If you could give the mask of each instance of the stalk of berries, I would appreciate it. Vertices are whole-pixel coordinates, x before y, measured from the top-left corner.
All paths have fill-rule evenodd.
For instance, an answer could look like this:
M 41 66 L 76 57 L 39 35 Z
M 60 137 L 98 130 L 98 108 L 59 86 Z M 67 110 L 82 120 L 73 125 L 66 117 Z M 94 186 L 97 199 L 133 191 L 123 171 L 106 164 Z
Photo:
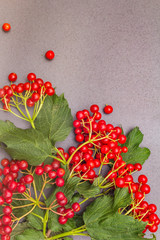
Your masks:
M 94 179 L 99 176 L 104 165 L 108 165 L 112 168 L 107 174 L 102 182 L 99 183 L 99 187 L 103 189 L 107 188 L 107 192 L 111 189 L 127 187 L 132 197 L 133 201 L 131 205 L 130 210 L 126 212 L 126 216 L 129 214 L 140 221 L 148 222 L 143 233 L 148 229 L 151 232 L 157 232 L 160 221 L 155 212 L 157 208 L 154 204 L 148 204 L 144 199 L 146 194 L 150 193 L 150 187 L 147 183 L 147 177 L 144 175 L 140 175 L 138 179 L 139 183 L 135 183 L 131 174 L 141 170 L 143 166 L 139 163 L 134 164 L 127 164 L 122 158 L 121 153 L 126 153 L 129 149 L 125 146 L 121 147 L 120 144 L 125 144 L 126 140 L 126 136 L 122 134 L 121 128 L 117 126 L 115 127 L 111 124 L 107 123 L 103 120 L 101 120 L 101 114 L 98 105 L 92 105 L 90 108 L 91 113 L 87 110 L 78 111 L 76 115 L 77 119 L 73 123 L 74 128 L 75 126 L 76 141 L 81 143 L 77 147 L 71 146 L 66 153 L 63 148 L 58 148 L 57 158 L 66 161 L 69 165 L 71 176 L 78 176 L 84 181 L 88 180 L 92 183 Z M 113 108 L 109 105 L 110 112 L 107 105 L 104 110 L 108 114 L 112 112 Z M 95 168 L 99 168 L 99 172 L 97 176 Z M 121 208 L 120 212 L 124 212 L 126 210 Z
M 78 212 L 80 209 L 80 205 L 74 202 L 70 208 L 64 206 L 68 205 L 68 200 L 64 193 L 60 191 L 57 192 L 55 198 L 52 202 L 49 207 L 46 207 L 42 199 L 46 199 L 44 191 L 47 184 L 54 184 L 58 187 L 62 187 L 65 182 L 63 178 L 65 174 L 65 170 L 61 166 L 59 161 L 55 160 L 50 164 L 43 165 L 44 163 L 34 168 L 29 166 L 25 160 L 20 161 L 4 159 L 0 162 L 4 169 L 0 169 L 0 180 L 1 178 L 0 187 L 0 205 L 3 209 L 3 212 L 0 216 L 0 231 L 1 239 L 9 240 L 12 230 L 16 227 L 18 223 L 34 210 L 37 205 L 41 209 L 46 211 L 46 215 L 50 211 L 60 216 L 59 217 L 58 220 L 61 225 L 67 223 L 68 219 L 73 218 L 75 212 Z M 43 181 L 43 185 L 40 193 L 38 193 L 36 187 L 34 179 L 34 173 L 42 177 Z M 14 213 L 14 209 L 19 209 L 29 207 L 30 205 L 31 209 L 24 215 L 20 217 L 16 217 Z M 18 206 L 13 203 L 20 200 L 26 200 L 27 204 L 22 205 Z M 31 188 L 35 191 L 32 194 Z M 45 234 L 47 229 L 44 229 Z
M 12 83 L 17 80 L 17 76 L 16 73 L 10 73 L 8 77 L 8 78 L 11 83 L 10 85 L 7 85 L 0 89 L 0 101 L 2 102 L 3 106 L 0 110 L 8 111 L 15 115 L 16 116 L 22 119 L 30 122 L 33 128 L 34 128 L 34 121 L 43 105 L 45 99 L 48 94 L 50 96 L 54 95 L 55 91 L 53 87 L 52 86 L 51 82 L 44 82 L 41 78 L 37 78 L 35 74 L 33 73 L 29 73 L 27 77 L 28 81 L 29 82 L 16 84 Z M 29 106 L 29 108 L 34 107 L 33 115 L 31 116 L 28 108 Z M 13 109 L 17 109 L 20 115 L 17 114 Z M 25 109 L 25 114 L 23 111 L 24 107 Z

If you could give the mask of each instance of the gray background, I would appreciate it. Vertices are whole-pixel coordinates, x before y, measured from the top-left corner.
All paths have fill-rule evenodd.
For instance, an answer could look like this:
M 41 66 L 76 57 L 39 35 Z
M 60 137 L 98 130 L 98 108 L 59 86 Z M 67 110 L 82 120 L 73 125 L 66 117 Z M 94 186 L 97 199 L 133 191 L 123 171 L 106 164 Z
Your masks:
M 18 76 L 18 80 L 24 82 L 28 73 L 33 72 L 46 81 L 51 81 L 56 88 L 56 92 L 60 94 L 64 92 L 74 115 L 78 109 L 88 108 L 93 103 L 99 104 L 101 111 L 106 103 L 112 105 L 114 109 L 113 114 L 104 117 L 107 121 L 116 125 L 121 123 L 125 132 L 138 125 L 144 134 L 144 140 L 142 145 L 151 149 L 151 155 L 148 161 L 144 165 L 142 173 L 147 174 L 151 188 L 151 194 L 146 198 L 150 203 L 154 203 L 158 205 L 158 213 L 160 209 L 159 204 L 160 193 L 159 191 L 160 179 L 159 175 L 160 165 L 159 160 L 160 152 L 160 130 L 159 126 L 160 114 L 159 101 L 160 79 L 160 0 L 61 0 L 0 0 L 0 23 L 9 22 L 13 29 L 8 33 L 0 32 L 0 76 L 1 86 L 8 84 L 7 77 L 10 72 L 16 72 Z M 0 111 L 0 119 L 11 119 L 18 127 L 27 127 L 27 123 L 23 123 L 12 116 Z M 54 50 L 56 56 L 54 60 L 49 62 L 44 57 L 45 52 L 50 49 Z M 74 143 L 72 133 L 65 143 L 59 144 L 66 148 Z M 1 158 L 7 155 L 1 151 Z M 160 239 L 160 230 L 157 234 L 157 239 Z M 73 239 L 81 239 L 79 236 Z

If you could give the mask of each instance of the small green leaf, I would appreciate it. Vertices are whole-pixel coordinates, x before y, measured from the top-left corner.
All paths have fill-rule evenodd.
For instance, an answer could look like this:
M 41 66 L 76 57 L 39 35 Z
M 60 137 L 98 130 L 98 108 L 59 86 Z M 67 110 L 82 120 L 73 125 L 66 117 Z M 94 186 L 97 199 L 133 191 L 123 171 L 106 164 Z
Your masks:
M 25 230 L 24 231 L 23 233 L 16 236 L 15 235 L 15 240 L 44 240 L 44 237 L 41 231 L 38 231 L 32 228 L 29 228 Z
M 104 179 L 104 177 L 100 175 L 101 176 L 99 176 L 96 178 L 95 179 L 93 182 L 94 187 L 95 186 L 99 186 L 99 182 L 100 184 Z
M 90 198 L 94 197 L 98 194 L 100 193 L 100 189 L 99 187 L 92 184 L 89 184 L 91 183 L 84 181 L 86 182 L 81 183 L 78 185 L 77 186 L 76 190 L 82 195 L 83 195 L 84 198 Z
M 31 227 L 32 227 L 38 230 L 42 230 L 43 228 L 43 223 L 42 221 L 44 217 L 44 211 L 42 210 L 38 207 L 36 207 L 28 216 L 27 214 L 27 219 L 28 223 L 30 226 Z M 42 218 L 42 219 L 40 218 L 41 216 Z
M 11 233 L 11 239 L 9 240 L 15 240 L 15 237 L 18 236 L 18 235 L 23 233 L 25 229 L 28 229 L 28 223 L 26 222 L 21 222 L 23 223 L 19 223 Z
M 127 163 L 135 164 L 136 163 L 144 164 L 145 160 L 147 160 L 150 155 L 150 150 L 147 148 L 143 148 L 139 147 L 139 146 L 143 139 L 143 135 L 137 126 L 132 131 L 131 130 L 127 136 L 127 140 L 126 143 L 121 146 L 125 146 L 124 145 L 128 148 L 128 152 L 126 153 L 122 153 L 121 155 L 124 161 Z
M 15 125 L 9 121 L 3 122 L 5 121 L 0 120 L 0 142 L 5 144 L 4 150 L 14 159 L 23 160 L 25 159 L 28 163 L 35 166 L 41 163 L 51 154 L 52 146 L 50 140 L 44 137 L 42 133 L 34 129 L 22 129 L 15 127 Z
M 46 136 L 54 143 L 58 141 L 63 141 L 69 134 L 72 128 L 72 124 L 73 120 L 70 108 L 69 108 L 67 100 L 65 99 L 63 93 L 61 96 L 57 96 L 55 93 L 53 96 L 50 96 L 46 97 L 44 104 L 35 121 L 35 125 L 36 129 L 40 131 Z

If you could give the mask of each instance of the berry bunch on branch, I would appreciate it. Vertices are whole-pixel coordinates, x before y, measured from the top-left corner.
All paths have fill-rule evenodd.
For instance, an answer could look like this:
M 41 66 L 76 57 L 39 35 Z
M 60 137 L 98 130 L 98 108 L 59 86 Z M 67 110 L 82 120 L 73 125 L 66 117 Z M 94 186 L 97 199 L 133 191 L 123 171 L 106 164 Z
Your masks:
M 146 202 L 147 195 L 151 191 L 146 175 L 142 174 L 138 176 L 138 182 L 134 181 L 133 175 L 140 171 L 144 162 L 148 159 L 150 152 L 148 148 L 141 148 L 140 145 L 143 139 L 143 135 L 137 126 L 125 136 L 122 127 L 106 122 L 99 110 L 99 106 L 95 104 L 91 105 L 89 110 L 85 109 L 76 112 L 76 118 L 74 122 L 65 95 L 57 96 L 51 82 L 45 82 L 33 73 L 27 74 L 28 82 L 16 85 L 12 83 L 17 79 L 17 74 L 11 73 L 8 78 L 11 82 L 10 86 L 5 86 L 0 89 L 0 96 L 3 106 L 3 110 L 31 123 L 31 128 L 25 129 L 17 128 L 12 122 L 0 120 L 0 141 L 4 149 L 10 157 L 1 160 L 0 177 L 0 234 L 2 240 L 42 239 L 47 240 L 61 239 L 68 240 L 73 236 L 88 236 L 92 239 L 97 240 L 120 239 L 124 240 L 133 239 L 148 239 L 146 233 L 155 233 L 158 229 L 160 221 L 156 212 L 157 208 L 155 204 Z M 74 126 L 76 146 L 71 146 L 66 150 L 57 146 L 56 142 L 64 141 Z M 106 105 L 103 112 L 109 115 L 114 110 L 110 105 Z M 156 239 L 154 234 L 151 239 Z

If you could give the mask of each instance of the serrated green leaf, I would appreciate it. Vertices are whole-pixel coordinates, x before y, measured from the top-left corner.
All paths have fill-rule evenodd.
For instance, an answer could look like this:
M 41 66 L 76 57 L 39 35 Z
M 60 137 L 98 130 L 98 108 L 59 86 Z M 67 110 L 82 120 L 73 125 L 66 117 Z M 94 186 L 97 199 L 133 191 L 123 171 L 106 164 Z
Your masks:
M 13 231 L 12 230 L 10 237 L 11 235 L 11 239 L 9 240 L 15 240 L 15 237 L 18 235 L 23 233 L 25 229 L 29 228 L 28 227 L 28 223 L 27 222 L 24 222 L 20 223 L 15 227 Z
M 114 192 L 114 199 L 113 206 L 113 210 L 117 211 L 120 208 L 127 207 L 125 206 L 130 205 L 132 200 L 131 195 L 128 190 L 128 188 L 121 188 L 123 189 L 117 188 Z
M 28 216 L 27 214 L 27 219 L 29 226 L 34 228 L 38 230 L 42 230 L 43 228 L 43 224 L 42 220 L 44 220 L 39 217 L 45 218 L 44 217 L 44 211 L 42 210 L 38 207 L 36 207 Z
M 61 96 L 57 96 L 55 93 L 53 96 L 46 97 L 44 104 L 35 121 L 35 125 L 36 129 L 40 131 L 46 136 L 54 143 L 58 141 L 63 141 L 69 134 L 72 128 L 72 124 L 73 120 L 70 108 L 69 108 L 67 100 L 65 99 L 63 93 Z
M 76 190 L 82 195 L 83 195 L 84 198 L 90 198 L 94 197 L 98 194 L 100 193 L 100 188 L 97 186 L 93 186 L 95 185 L 88 183 L 90 182 L 84 181 L 86 182 L 81 183 L 78 185 L 77 186 Z
M 0 120 L 0 142 L 5 144 L 4 150 L 14 159 L 23 160 L 25 159 L 28 163 L 35 166 L 41 163 L 51 154 L 52 150 L 52 146 L 50 140 L 44 137 L 42 133 L 34 129 L 22 129 L 15 127 L 15 125 L 9 121 L 3 122 L 5 121 Z
M 41 231 L 38 231 L 32 228 L 29 228 L 25 230 L 24 231 L 23 233 L 16 236 L 15 235 L 15 240 L 38 240 L 36 239 L 40 240 L 44 240 L 44 237 Z
M 147 148 L 143 148 L 139 147 L 139 146 L 143 139 L 143 135 L 139 129 L 140 128 L 136 127 L 132 130 L 131 130 L 127 136 L 127 140 L 125 144 L 124 145 L 128 148 L 128 152 L 126 153 L 122 153 L 121 155 L 123 159 L 125 162 L 133 164 L 138 163 L 144 164 L 145 160 L 147 160 L 150 155 L 150 150 Z
M 81 197 L 81 195 L 77 192 L 75 193 L 74 194 L 71 199 L 71 203 L 73 203 L 78 202 Z
M 20 200 L 25 198 L 24 197 L 24 196 L 20 194 L 15 194 L 14 193 L 13 198 L 15 198 L 19 200 L 15 200 L 13 199 L 12 203 L 13 209 L 13 211 L 12 209 L 14 215 L 19 218 L 24 215 L 32 209 L 34 205 L 31 205 L 28 204 L 31 204 L 31 201 L 25 200 Z M 25 206 L 28 205 L 30 205 L 29 206 Z

